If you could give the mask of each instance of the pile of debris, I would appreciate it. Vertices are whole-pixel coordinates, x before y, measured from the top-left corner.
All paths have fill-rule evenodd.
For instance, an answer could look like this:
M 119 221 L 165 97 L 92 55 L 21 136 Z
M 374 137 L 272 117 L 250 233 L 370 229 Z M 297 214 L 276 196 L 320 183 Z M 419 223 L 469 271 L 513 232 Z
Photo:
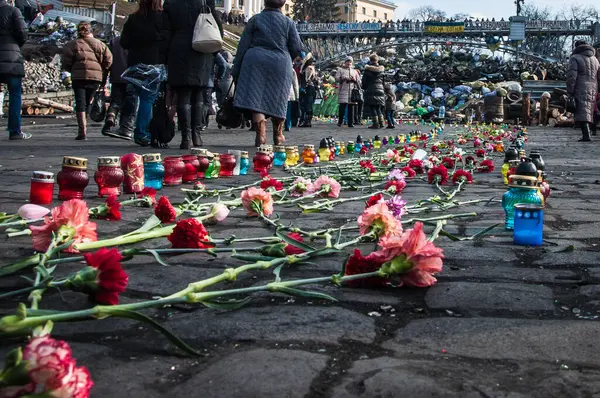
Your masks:
M 432 51 L 424 54 L 420 54 L 410 58 L 402 58 L 390 55 L 384 63 L 396 82 L 407 81 L 412 81 L 424 83 L 437 82 L 458 83 L 483 79 L 487 81 L 497 82 L 515 80 L 566 80 L 566 64 L 557 62 L 552 63 L 525 59 L 519 60 L 506 60 L 502 58 L 469 52 L 446 52 Z
M 64 91 L 69 89 L 71 83 L 69 73 L 62 72 L 60 55 L 56 54 L 52 61 L 47 63 L 35 62 L 25 62 L 25 76 L 22 82 L 23 94 L 54 92 Z

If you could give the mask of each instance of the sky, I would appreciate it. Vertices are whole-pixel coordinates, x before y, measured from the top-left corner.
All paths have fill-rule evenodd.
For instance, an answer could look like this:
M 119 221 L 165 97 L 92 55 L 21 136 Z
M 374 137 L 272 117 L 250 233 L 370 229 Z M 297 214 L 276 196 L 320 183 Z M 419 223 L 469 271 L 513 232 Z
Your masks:
M 423 5 L 431 5 L 446 12 L 450 16 L 459 13 L 467 13 L 476 18 L 487 18 L 491 19 L 493 17 L 497 19 L 509 17 L 516 14 L 516 7 L 513 0 L 473 1 L 475 0 L 434 0 L 416 1 L 394 0 L 398 7 L 395 12 L 396 17 L 401 19 L 405 17 L 408 11 Z M 547 6 L 555 11 L 561 10 L 568 2 L 564 0 L 549 0 L 543 1 L 525 0 L 526 4 L 536 5 L 542 7 Z M 598 1 L 582 0 L 573 2 L 580 5 L 587 6 L 598 6 Z

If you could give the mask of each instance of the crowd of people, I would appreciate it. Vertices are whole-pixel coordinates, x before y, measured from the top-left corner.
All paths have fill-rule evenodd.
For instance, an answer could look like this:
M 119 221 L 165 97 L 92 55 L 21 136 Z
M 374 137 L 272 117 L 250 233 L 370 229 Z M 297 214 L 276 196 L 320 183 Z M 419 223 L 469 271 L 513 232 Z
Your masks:
M 247 19 L 246 15 L 244 14 L 235 14 L 232 12 L 221 12 L 220 17 L 222 24 L 240 26 L 242 26 L 246 25 Z

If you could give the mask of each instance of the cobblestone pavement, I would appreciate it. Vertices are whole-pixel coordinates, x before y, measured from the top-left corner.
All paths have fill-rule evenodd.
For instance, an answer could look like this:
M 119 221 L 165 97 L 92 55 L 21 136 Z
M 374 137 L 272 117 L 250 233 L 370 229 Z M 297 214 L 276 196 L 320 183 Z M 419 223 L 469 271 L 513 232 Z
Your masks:
M 131 321 L 113 319 L 55 326 L 54 336 L 68 340 L 79 363 L 89 367 L 95 382 L 92 397 L 342 397 L 591 397 L 600 395 L 600 364 L 597 319 L 600 314 L 600 266 L 598 260 L 600 237 L 599 190 L 600 142 L 578 143 L 575 130 L 531 128 L 528 149 L 541 148 L 553 191 L 546 210 L 545 243 L 541 248 L 514 247 L 511 235 L 499 227 L 479 242 L 453 242 L 441 237 L 436 243 L 445 249 L 446 261 L 437 285 L 428 289 L 364 290 L 326 286 L 314 287 L 340 299 L 336 304 L 273 294 L 257 294 L 247 307 L 229 312 L 187 306 L 146 312 L 203 353 L 202 358 L 185 357 L 154 330 Z M 74 121 L 59 121 L 28 126 L 35 138 L 28 142 L 3 141 L 0 151 L 0 204 L 3 211 L 14 211 L 27 199 L 31 170 L 59 170 L 62 155 L 88 156 L 93 170 L 97 156 L 149 152 L 126 142 L 104 138 L 95 125 L 88 142 L 76 142 Z M 130 275 L 130 284 L 122 302 L 148 299 L 180 290 L 192 281 L 211 276 L 238 262 L 222 257 L 215 259 L 200 255 L 171 257 L 167 268 L 143 257 L 123 264 Z M 300 215 L 296 210 L 284 210 L 282 218 L 307 228 L 338 225 L 357 216 L 363 207 L 361 203 L 348 203 L 328 213 Z M 478 217 L 449 222 L 448 230 L 465 236 L 504 219 L 500 203 L 459 208 L 457 212 L 478 212 Z M 371 137 L 370 130 L 318 125 L 311 129 L 297 129 L 287 135 L 291 144 L 317 143 L 323 135 L 348 140 L 360 133 Z M 236 211 L 221 225 L 209 228 L 213 237 L 269 235 L 261 223 Z M 500 198 L 505 189 L 499 171 L 502 159 L 496 158 L 497 172 L 476 175 L 476 183 L 459 195 L 459 199 Z M 204 134 L 209 149 L 218 151 L 251 147 L 253 133 L 213 129 Z M 283 273 L 286 278 L 325 276 L 340 269 L 343 256 L 328 258 Z M 122 212 L 129 223 L 98 222 L 101 239 L 136 228 L 150 211 L 127 208 Z M 41 305 L 45 308 L 75 309 L 90 306 L 82 294 L 48 292 Z M 32 252 L 30 237 L 5 240 L 0 247 L 5 262 Z M 417 181 L 408 185 L 403 196 L 410 204 L 436 193 L 432 187 Z M 272 274 L 266 272 L 240 277 L 235 286 L 248 286 L 272 280 Z M 0 292 L 28 283 L 17 277 L 0 279 Z M 215 181 L 209 187 L 251 182 L 249 177 Z M 93 181 L 86 193 L 90 205 L 100 204 Z M 0 355 L 23 341 L 4 339 L 0 344 Z M 60 266 L 59 276 L 79 268 L 80 264 Z M 177 188 L 168 188 L 163 192 L 173 198 L 182 198 Z M 0 310 L 14 309 L 16 301 L 0 302 Z M 167 247 L 166 240 L 142 245 Z M 181 153 L 177 148 L 163 151 L 163 155 Z

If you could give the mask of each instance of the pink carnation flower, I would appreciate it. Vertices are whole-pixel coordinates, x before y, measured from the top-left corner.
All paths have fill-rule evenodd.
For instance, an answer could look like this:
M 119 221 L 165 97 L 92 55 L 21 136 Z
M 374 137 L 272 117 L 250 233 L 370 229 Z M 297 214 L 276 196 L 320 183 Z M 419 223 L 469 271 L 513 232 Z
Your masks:
M 361 234 L 364 235 L 374 229 L 379 237 L 400 235 L 402 232 L 402 225 L 400 222 L 389 209 L 387 205 L 383 202 L 379 202 L 365 209 L 364 213 L 358 217 L 358 222 Z
M 334 179 L 328 176 L 322 175 L 314 182 L 313 186 L 314 192 L 322 190 L 330 197 L 334 198 L 338 198 L 341 190 L 341 185 Z
M 246 210 L 248 216 L 259 216 L 258 211 L 261 211 L 266 217 L 272 214 L 274 210 L 273 207 L 273 200 L 271 194 L 261 189 L 255 187 L 251 187 L 241 193 L 241 198 L 243 206 Z

